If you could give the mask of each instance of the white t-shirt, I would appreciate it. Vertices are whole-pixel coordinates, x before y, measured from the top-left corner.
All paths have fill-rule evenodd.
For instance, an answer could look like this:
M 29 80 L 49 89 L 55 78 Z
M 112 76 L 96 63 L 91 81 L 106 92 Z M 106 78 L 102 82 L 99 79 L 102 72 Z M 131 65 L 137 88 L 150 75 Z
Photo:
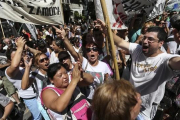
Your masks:
M 19 67 L 19 71 L 15 77 L 14 78 L 10 78 L 7 74 L 6 72 L 8 68 L 5 70 L 5 74 L 8 80 L 16 87 L 18 91 L 18 95 L 23 98 L 29 98 L 36 97 L 36 93 L 34 93 L 33 88 L 30 86 L 28 89 L 24 90 L 21 89 L 21 83 L 22 79 L 25 69 L 24 69 L 21 67 Z
M 141 112 L 141 113 L 145 119 L 146 120 L 151 120 L 154 116 L 156 112 L 158 104 L 159 104 L 162 99 L 164 95 L 165 89 L 165 85 L 167 81 L 171 79 L 174 74 L 175 76 L 175 72 L 169 67 L 168 63 L 170 59 L 170 58 L 178 56 L 165 53 L 162 53 L 158 55 L 155 57 L 146 57 L 142 52 L 142 46 L 139 45 L 135 43 L 130 43 L 129 50 L 129 51 L 132 56 L 132 62 L 130 76 L 130 81 L 136 88 L 141 95 L 142 102 L 142 106 L 146 109 Z
M 89 86 L 90 89 L 89 94 L 87 98 L 89 99 L 93 99 L 92 98 L 94 94 L 94 90 L 101 84 L 104 83 L 104 75 L 108 73 L 110 76 L 111 72 L 111 71 L 107 64 L 101 61 L 99 61 L 98 65 L 94 66 L 92 66 L 89 64 L 87 59 L 83 57 L 82 68 L 84 70 L 86 71 L 84 72 L 90 73 L 94 78 L 94 82 L 90 85 Z M 86 67 L 87 64 L 87 69 Z
M 60 63 L 59 62 L 58 56 L 57 58 L 56 55 L 54 51 L 51 53 L 50 60 L 50 64 L 56 63 Z
M 41 92 L 43 88 L 43 81 L 39 79 L 39 78 L 32 75 L 32 77 L 36 80 L 37 86 L 35 85 L 37 91 L 38 89 L 38 96 L 37 100 L 40 102 L 41 102 L 40 97 Z M 44 73 L 43 75 L 39 70 L 36 70 L 35 72 L 44 77 L 45 77 Z

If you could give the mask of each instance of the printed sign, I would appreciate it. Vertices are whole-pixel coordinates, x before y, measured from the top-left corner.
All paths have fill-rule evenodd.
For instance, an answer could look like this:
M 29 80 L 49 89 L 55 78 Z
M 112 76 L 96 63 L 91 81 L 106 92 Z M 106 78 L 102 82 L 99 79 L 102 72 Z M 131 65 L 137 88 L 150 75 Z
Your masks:
M 64 24 L 63 15 L 62 11 L 61 4 L 60 0 L 0 0 L 0 18 L 5 18 L 3 19 L 11 20 L 15 22 L 27 23 L 32 24 Z

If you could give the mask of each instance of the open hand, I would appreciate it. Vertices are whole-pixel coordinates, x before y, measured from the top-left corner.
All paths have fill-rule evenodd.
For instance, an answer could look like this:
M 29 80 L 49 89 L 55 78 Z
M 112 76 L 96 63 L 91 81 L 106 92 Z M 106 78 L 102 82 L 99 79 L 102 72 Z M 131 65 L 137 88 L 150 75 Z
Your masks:
M 74 66 L 72 73 L 72 81 L 74 81 L 78 83 L 81 79 L 81 72 L 79 66 L 79 64 L 77 62 Z
M 18 37 L 15 41 L 17 47 L 21 47 L 24 48 L 26 41 L 23 37 Z
M 59 37 L 63 39 L 65 38 L 66 34 L 65 30 L 60 26 L 60 29 L 54 26 L 52 26 L 55 30 L 58 37 Z
M 32 63 L 32 59 L 34 58 L 30 58 L 30 56 L 29 55 L 25 55 L 23 59 L 24 59 L 24 63 L 26 67 L 31 67 Z

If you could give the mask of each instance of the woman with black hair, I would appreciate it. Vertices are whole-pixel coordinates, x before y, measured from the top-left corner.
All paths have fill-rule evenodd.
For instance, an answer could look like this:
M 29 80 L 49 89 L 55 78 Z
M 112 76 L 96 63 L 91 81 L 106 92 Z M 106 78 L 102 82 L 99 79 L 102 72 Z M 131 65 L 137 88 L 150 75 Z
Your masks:
M 63 41 L 58 38 L 54 39 L 51 46 L 54 51 L 51 53 L 50 60 L 50 64 L 54 63 L 58 63 L 59 62 L 58 57 L 59 52 L 64 51 L 64 45 Z

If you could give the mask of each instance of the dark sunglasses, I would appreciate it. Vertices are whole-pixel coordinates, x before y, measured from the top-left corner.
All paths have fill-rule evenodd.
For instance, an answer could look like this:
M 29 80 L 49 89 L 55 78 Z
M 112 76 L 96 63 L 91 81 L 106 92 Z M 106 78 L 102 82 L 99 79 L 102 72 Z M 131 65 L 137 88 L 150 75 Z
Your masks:
M 46 58 L 40 59 L 39 62 L 42 63 L 46 60 L 47 62 L 49 59 L 47 56 Z
M 86 52 L 90 52 L 92 50 L 95 52 L 99 51 L 98 50 L 98 48 L 96 47 L 92 47 L 90 48 L 86 48 Z
M 63 60 L 65 60 L 69 58 L 68 56 L 60 59 L 59 60 L 62 64 Z

